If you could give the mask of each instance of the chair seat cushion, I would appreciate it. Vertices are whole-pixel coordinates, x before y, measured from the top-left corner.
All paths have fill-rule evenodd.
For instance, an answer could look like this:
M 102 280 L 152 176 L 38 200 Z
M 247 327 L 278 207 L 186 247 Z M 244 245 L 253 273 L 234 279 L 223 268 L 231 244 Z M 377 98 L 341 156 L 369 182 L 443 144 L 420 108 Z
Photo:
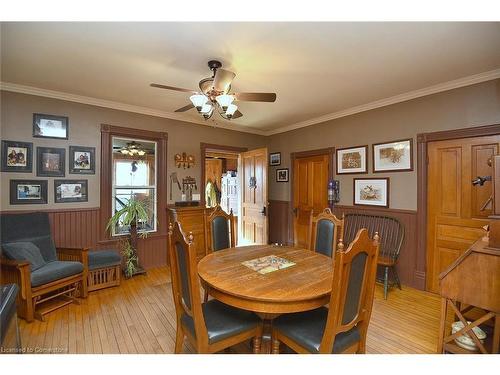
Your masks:
M 284 335 L 291 339 L 312 353 L 319 353 L 319 349 L 326 325 L 328 309 L 323 307 L 317 309 L 300 313 L 286 314 L 280 316 L 273 321 L 273 327 L 277 329 Z M 357 327 L 353 327 L 350 331 L 337 334 L 335 339 L 332 353 L 340 353 L 356 342 L 360 340 L 360 335 Z
M 231 307 L 216 300 L 211 300 L 202 304 L 202 308 L 208 335 L 209 343 L 211 344 L 243 332 L 254 328 L 260 324 L 260 319 L 254 313 L 247 311 Z M 189 315 L 183 314 L 181 318 L 181 322 L 191 333 L 195 337 L 194 321 Z
M 31 273 L 31 283 L 32 287 L 43 285 L 53 281 L 57 280 L 83 272 L 83 264 L 79 262 L 69 261 L 52 261 L 54 262 L 49 262 L 42 267 Z
M 22 260 L 30 262 L 31 266 L 31 270 L 34 271 L 44 266 L 46 262 L 42 256 L 39 248 L 34 243 L 30 242 L 13 242 L 2 244 L 3 253 L 4 253 L 6 257 L 12 260 Z
M 89 270 L 92 270 L 116 265 L 121 264 L 121 256 L 114 250 L 101 250 L 97 251 L 88 251 L 88 262 Z

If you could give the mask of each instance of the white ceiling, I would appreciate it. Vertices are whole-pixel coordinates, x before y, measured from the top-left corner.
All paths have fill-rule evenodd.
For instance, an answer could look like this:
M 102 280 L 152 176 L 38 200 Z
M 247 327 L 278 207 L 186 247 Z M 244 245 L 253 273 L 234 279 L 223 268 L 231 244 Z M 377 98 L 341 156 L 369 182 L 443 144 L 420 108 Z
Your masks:
M 258 133 L 274 132 L 327 117 L 331 114 L 387 98 L 500 68 L 500 23 L 260 23 L 198 23 L 1 23 L 1 82 L 28 86 L 148 108 L 167 114 L 189 103 L 189 94 L 151 88 L 150 82 L 195 89 L 199 80 L 210 75 L 206 62 L 210 59 L 220 59 L 226 68 L 237 73 L 231 89 L 238 92 L 277 92 L 276 103 L 237 103 L 244 116 L 231 122 L 231 128 L 247 128 Z M 199 121 L 196 111 L 192 110 L 174 118 Z

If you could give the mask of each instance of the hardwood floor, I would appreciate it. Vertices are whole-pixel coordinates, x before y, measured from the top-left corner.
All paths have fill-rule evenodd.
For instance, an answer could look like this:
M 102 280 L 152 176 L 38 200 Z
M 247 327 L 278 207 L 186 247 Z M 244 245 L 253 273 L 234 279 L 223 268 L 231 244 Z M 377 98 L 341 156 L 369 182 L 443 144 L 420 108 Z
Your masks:
M 31 325 L 20 319 L 22 345 L 35 353 L 173 353 L 175 337 L 175 314 L 171 291 L 169 269 L 164 267 L 149 270 L 146 276 L 138 276 L 128 280 L 123 280 L 121 286 L 89 293 L 88 299 L 82 300 L 80 305 L 72 304 L 47 315 L 46 322 L 34 321 Z M 377 285 L 372 315 L 367 338 L 367 353 L 436 353 L 440 307 L 440 301 L 437 295 L 405 287 L 401 290 L 392 289 L 387 300 L 383 300 L 382 286 Z M 250 352 L 250 345 L 242 345 L 232 348 L 232 352 Z M 195 350 L 186 340 L 184 346 L 184 353 L 191 353 Z

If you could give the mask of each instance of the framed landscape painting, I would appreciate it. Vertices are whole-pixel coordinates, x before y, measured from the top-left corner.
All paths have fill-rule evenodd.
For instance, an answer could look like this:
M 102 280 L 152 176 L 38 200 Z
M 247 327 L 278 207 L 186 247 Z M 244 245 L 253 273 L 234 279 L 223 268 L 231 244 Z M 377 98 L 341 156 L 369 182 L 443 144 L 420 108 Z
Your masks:
M 2 163 L 1 170 L 4 172 L 32 172 L 32 164 L 33 144 L 28 142 L 19 142 L 15 141 L 1 140 L 1 153 Z
M 69 122 L 68 117 L 33 113 L 33 137 L 44 138 L 64 139 L 68 139 L 69 126 Z
M 37 176 L 61 177 L 65 176 L 65 148 L 59 148 L 37 147 Z
M 413 149 L 412 145 L 413 141 L 412 139 L 407 139 L 405 140 L 401 140 L 376 144 L 373 145 L 373 173 L 386 172 L 413 171 Z
M 336 150 L 337 166 L 337 174 L 360 174 L 367 173 L 367 154 L 368 146 L 355 146 L 357 147 L 344 148 Z
M 353 204 L 355 205 L 372 206 L 389 207 L 389 178 L 372 178 L 356 179 L 355 177 L 353 187 Z
M 14 205 L 25 204 L 47 204 L 47 187 L 48 185 L 47 180 L 10 180 L 10 204 Z
M 281 163 L 281 153 L 279 152 L 275 152 L 277 153 L 270 153 L 269 158 L 269 165 L 272 166 L 279 166 Z
M 79 202 L 88 202 L 88 180 L 54 180 L 54 203 Z
M 69 146 L 69 174 L 95 174 L 95 147 L 73 146 Z

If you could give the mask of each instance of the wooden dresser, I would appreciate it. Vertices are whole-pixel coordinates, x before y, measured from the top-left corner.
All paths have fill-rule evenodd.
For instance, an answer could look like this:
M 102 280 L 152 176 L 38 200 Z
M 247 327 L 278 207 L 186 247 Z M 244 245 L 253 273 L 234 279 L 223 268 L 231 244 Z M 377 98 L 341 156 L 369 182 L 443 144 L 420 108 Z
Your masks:
M 207 237 L 206 230 L 206 211 L 211 210 L 202 206 L 182 207 L 170 205 L 167 208 L 168 225 L 178 220 L 181 225 L 182 230 L 186 235 L 190 232 L 192 232 L 194 239 L 194 245 L 196 249 L 197 259 L 198 261 L 206 255 L 206 241 Z

